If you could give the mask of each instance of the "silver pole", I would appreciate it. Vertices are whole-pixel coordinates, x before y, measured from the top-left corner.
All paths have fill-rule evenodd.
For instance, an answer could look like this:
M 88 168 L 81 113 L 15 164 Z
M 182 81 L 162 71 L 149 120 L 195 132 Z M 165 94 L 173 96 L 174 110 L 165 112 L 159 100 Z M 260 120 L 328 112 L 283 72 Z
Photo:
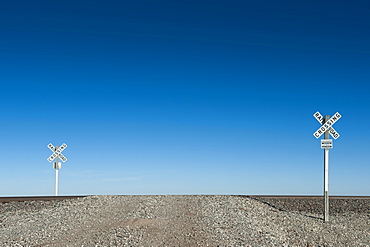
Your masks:
M 325 148 L 324 151 L 324 221 L 327 222 L 329 221 L 329 179 L 328 175 L 329 165 L 329 148 Z M 329 131 L 326 131 L 324 135 L 324 139 L 329 139 Z M 330 117 L 329 115 L 325 115 L 325 122 L 327 122 L 328 121 Z
M 55 167 L 56 171 L 55 182 L 55 196 L 58 196 L 58 167 L 59 169 L 58 164 L 58 155 L 56 158 Z M 56 146 L 55 149 L 56 151 L 58 148 L 58 146 Z
M 55 174 L 56 179 L 55 186 L 55 196 L 58 196 L 58 170 L 57 168 L 55 172 L 57 173 L 55 173 L 56 175 Z M 57 167 L 57 162 L 56 165 Z

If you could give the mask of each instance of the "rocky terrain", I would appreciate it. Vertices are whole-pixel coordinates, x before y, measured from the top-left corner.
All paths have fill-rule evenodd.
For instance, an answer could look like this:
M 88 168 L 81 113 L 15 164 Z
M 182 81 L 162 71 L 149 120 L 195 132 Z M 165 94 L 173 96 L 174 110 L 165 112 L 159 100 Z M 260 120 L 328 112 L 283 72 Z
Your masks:
M 183 196 L 159 195 L 157 196 L 91 196 L 72 200 L 38 201 L 0 203 L 0 246 L 370 246 L 370 199 L 334 199 L 330 201 L 330 222 L 324 222 L 322 218 L 322 199 L 266 199 L 241 196 L 221 196 L 205 195 Z

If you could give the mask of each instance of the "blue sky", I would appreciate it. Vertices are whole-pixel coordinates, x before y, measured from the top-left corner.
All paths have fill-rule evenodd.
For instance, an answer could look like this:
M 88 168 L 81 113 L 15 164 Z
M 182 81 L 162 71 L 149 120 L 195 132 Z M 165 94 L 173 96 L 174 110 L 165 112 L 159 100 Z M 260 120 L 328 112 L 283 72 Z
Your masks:
M 370 195 L 369 113 L 370 73 L 370 4 L 365 1 L 211 1 L 200 0 L 152 1 L 147 0 L 129 1 L 77 1 L 18 1 L 3 2 L 0 12 L 0 85 L 1 125 L 0 196 L 23 195 L 54 195 L 54 171 L 46 159 L 52 152 L 46 147 L 50 142 L 55 145 L 68 144 L 63 153 L 68 159 L 60 171 L 59 195 L 90 194 L 304 194 L 319 195 L 323 193 L 323 151 L 313 133 L 321 126 L 312 115 L 317 111 L 327 116 L 338 112 L 343 116 L 334 126 L 341 136 L 330 151 L 329 193 L 333 195 Z

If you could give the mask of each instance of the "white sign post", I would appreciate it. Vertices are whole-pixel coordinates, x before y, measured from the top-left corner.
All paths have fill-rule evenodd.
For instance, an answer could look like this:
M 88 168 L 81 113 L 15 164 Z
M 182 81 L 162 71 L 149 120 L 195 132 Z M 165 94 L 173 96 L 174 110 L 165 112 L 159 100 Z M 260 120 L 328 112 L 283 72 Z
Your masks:
M 318 139 L 323 133 L 325 138 L 321 140 L 321 146 L 324 150 L 324 221 L 329 221 L 329 192 L 328 194 L 329 186 L 328 176 L 329 164 L 329 149 L 333 148 L 333 143 L 332 139 L 329 139 L 329 134 L 335 139 L 339 138 L 340 135 L 336 131 L 332 126 L 342 117 L 338 112 L 334 114 L 330 119 L 330 115 L 325 115 L 325 119 L 318 111 L 313 115 L 322 126 L 313 134 Z
M 47 160 L 50 162 L 51 162 L 55 159 L 57 160 L 53 163 L 53 167 L 56 171 L 55 182 L 55 196 L 58 196 L 58 170 L 61 169 L 61 162 L 58 162 L 58 158 L 59 159 L 64 162 L 68 160 L 67 159 L 61 152 L 68 146 L 64 143 L 59 147 L 58 146 L 54 147 L 52 143 L 48 144 L 48 148 L 54 153 L 50 156 L 49 156 Z

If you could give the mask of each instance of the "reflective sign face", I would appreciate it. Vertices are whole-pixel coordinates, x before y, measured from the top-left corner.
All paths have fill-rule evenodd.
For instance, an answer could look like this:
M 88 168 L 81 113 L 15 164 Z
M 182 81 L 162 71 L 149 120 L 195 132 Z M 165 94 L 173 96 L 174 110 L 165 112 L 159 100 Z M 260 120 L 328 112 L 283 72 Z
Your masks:
M 67 146 L 64 142 L 57 150 L 58 153 L 61 153 Z
M 61 161 L 65 162 L 67 159 L 64 155 L 60 153 L 59 155 L 58 155 Z
M 339 133 L 337 133 L 335 129 L 332 127 L 329 129 L 329 134 L 335 139 L 339 138 L 340 137 Z
M 64 143 L 59 147 L 58 148 L 56 151 L 55 148 L 51 143 L 49 145 L 48 143 L 48 147 L 52 152 L 53 150 L 53 154 L 46 159 L 50 162 L 51 162 L 56 158 L 58 157 L 61 161 L 65 162 L 68 159 L 63 155 L 60 153 L 68 146 Z
M 320 112 L 316 112 L 314 115 L 314 116 L 321 125 L 324 123 L 324 119 Z
M 52 151 L 54 152 L 55 150 L 55 146 L 54 148 L 53 144 L 49 143 L 51 144 L 48 144 L 48 148 Z
M 56 155 L 58 154 L 54 153 L 50 156 L 49 157 L 47 160 L 50 162 L 51 162 L 58 156 Z
M 314 116 L 322 125 L 313 135 L 317 138 L 318 138 L 327 131 L 329 130 L 329 133 L 334 137 L 332 138 L 337 139 L 340 135 L 336 132 L 332 126 L 335 123 L 342 117 L 338 112 L 333 115 L 328 121 L 323 124 L 322 124 L 324 121 L 322 115 L 318 112 L 317 111 L 314 115 Z

